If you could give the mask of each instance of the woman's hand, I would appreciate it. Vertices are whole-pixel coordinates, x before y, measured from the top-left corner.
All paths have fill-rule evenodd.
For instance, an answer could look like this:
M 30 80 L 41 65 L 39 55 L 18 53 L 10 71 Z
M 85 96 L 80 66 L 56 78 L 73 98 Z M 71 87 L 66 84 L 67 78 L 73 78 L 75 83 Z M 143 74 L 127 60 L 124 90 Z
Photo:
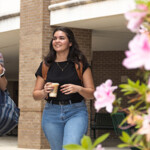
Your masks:
M 82 87 L 78 85 L 70 84 L 65 84 L 61 86 L 61 90 L 60 91 L 65 94 L 68 95 L 69 94 L 76 93 L 80 91 Z
M 51 82 L 47 82 L 44 86 L 44 92 L 48 94 L 49 93 L 53 91 L 54 87 L 53 87 Z

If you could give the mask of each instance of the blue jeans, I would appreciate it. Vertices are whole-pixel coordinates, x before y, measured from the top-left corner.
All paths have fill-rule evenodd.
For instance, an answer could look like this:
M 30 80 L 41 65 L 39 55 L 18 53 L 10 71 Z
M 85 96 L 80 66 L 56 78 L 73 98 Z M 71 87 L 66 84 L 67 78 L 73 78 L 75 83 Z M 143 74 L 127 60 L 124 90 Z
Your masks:
M 63 147 L 63 145 L 72 144 L 80 144 L 80 141 L 84 134 L 85 135 L 86 134 L 88 127 L 88 114 L 86 106 L 84 101 L 81 102 L 67 105 L 57 105 L 49 103 L 46 103 L 45 108 L 43 112 L 42 125 L 43 130 L 52 150 L 64 150 Z

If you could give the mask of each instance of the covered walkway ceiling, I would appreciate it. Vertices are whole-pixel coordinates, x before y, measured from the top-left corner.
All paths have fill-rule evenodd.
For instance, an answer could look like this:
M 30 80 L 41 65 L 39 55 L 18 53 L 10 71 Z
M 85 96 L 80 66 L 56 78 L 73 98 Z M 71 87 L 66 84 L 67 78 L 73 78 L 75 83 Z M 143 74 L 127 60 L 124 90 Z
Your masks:
M 91 29 L 95 31 L 106 31 L 121 32 L 125 32 L 129 33 L 129 31 L 126 27 L 127 23 L 127 20 L 125 19 L 123 14 L 119 14 L 121 15 L 114 15 L 106 17 L 103 17 L 91 19 L 81 20 L 69 22 L 59 23 L 55 25 L 57 25 L 71 27 L 76 28 Z
M 93 34 L 93 36 L 98 36 L 98 33 L 101 31 L 111 32 L 112 31 L 114 33 L 125 33 L 130 34 L 129 30 L 126 27 L 126 23 L 127 23 L 123 15 L 113 15 L 115 16 L 103 17 L 93 19 L 81 20 L 77 21 L 69 22 L 59 24 L 57 25 L 72 27 L 76 28 L 91 29 L 94 31 Z M 7 74 L 6 74 L 9 80 L 16 80 L 18 79 L 19 61 L 19 29 L 17 30 L 13 30 L 5 32 L 1 32 L 0 35 L 0 52 L 2 52 L 4 56 L 5 60 L 5 66 L 7 70 Z

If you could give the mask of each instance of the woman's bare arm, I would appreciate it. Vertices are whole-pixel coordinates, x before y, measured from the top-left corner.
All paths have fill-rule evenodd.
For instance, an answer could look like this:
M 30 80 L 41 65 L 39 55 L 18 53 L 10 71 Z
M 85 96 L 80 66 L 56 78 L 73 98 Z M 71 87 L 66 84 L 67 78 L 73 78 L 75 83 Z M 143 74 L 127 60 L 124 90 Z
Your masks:
M 44 99 L 46 98 L 47 94 L 44 90 L 44 85 L 45 83 L 43 78 L 39 76 L 38 75 L 36 81 L 35 86 L 33 92 L 33 97 L 35 100 L 39 100 Z

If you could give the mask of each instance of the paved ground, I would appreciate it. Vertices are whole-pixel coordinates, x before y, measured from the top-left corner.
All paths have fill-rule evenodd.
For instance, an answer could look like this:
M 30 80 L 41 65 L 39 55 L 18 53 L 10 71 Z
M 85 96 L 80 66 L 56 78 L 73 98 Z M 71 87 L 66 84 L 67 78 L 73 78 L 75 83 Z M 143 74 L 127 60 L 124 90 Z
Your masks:
M 2 136 L 4 137 L 0 137 L 0 150 L 36 150 L 34 149 L 30 149 L 18 148 L 17 145 L 17 137 L 13 136 Z
M 0 150 L 40 150 L 38 149 L 31 149 L 17 148 L 17 137 L 11 136 L 2 136 L 4 137 L 0 137 Z M 128 148 L 124 149 L 119 149 L 116 147 L 106 147 L 105 150 L 129 150 L 131 149 L 126 149 Z

